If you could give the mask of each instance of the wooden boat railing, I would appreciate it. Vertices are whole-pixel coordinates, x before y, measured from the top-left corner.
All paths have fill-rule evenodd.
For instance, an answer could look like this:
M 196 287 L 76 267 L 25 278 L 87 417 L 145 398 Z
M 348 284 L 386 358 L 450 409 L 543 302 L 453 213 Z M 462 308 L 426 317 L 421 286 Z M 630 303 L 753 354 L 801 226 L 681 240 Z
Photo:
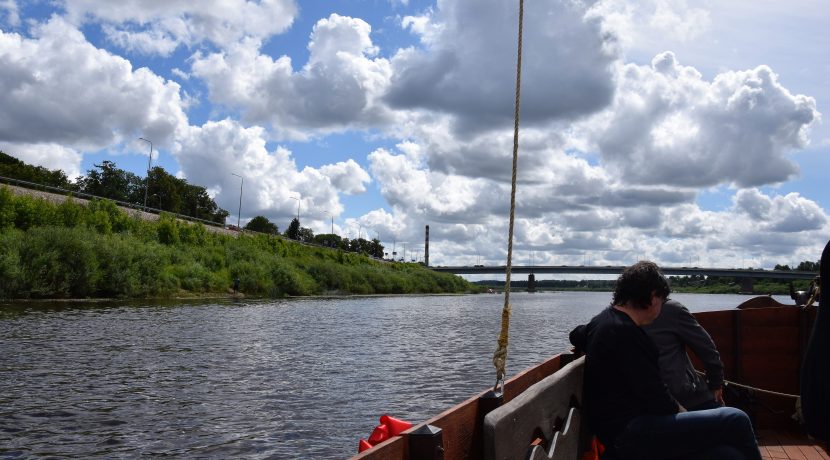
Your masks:
M 428 443 L 437 439 L 421 440 L 430 437 L 428 427 L 440 428 L 440 455 L 431 458 L 460 459 L 465 458 L 470 459 L 483 458 L 483 442 L 482 431 L 484 416 L 500 404 L 491 397 L 490 391 L 485 391 L 406 431 L 399 436 L 385 441 L 354 457 L 353 460 L 407 460 L 417 458 L 410 455 L 411 444 Z M 537 366 L 527 369 L 506 381 L 503 389 L 502 404 L 507 403 L 544 378 L 553 374 L 574 359 L 573 354 L 560 354 L 554 356 Z
M 797 429 L 798 422 L 792 417 L 795 413 L 795 396 L 800 393 L 802 362 L 816 315 L 815 307 L 804 308 L 783 305 L 768 297 L 756 297 L 735 309 L 695 313 L 696 318 L 712 337 L 720 353 L 726 380 L 751 387 L 749 391 L 732 384 L 737 391 L 727 391 L 727 396 L 732 395 L 733 400 L 729 403 L 746 411 L 759 427 L 773 429 Z M 696 368 L 702 369 L 701 363 L 690 353 Z M 745 401 L 735 400 L 736 392 L 743 393 Z

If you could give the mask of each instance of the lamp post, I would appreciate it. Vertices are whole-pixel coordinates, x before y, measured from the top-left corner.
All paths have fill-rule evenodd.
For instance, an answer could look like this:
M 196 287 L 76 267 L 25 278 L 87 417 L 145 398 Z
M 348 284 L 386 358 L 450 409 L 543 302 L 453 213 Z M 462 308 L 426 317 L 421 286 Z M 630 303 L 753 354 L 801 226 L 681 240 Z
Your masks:
M 138 139 L 150 143 L 150 151 L 148 159 L 148 165 L 147 169 L 144 199 L 144 208 L 148 207 L 147 206 L 147 202 L 149 185 L 149 175 L 152 157 L 153 147 L 153 143 L 149 140 L 142 137 Z
M 289 198 L 297 200 L 298 205 L 297 212 L 297 219 L 299 225 L 300 217 L 300 207 L 301 199 L 298 195 L 297 197 L 292 196 Z
M 241 213 L 242 194 L 242 190 L 244 183 L 244 178 L 240 175 L 234 173 L 230 173 L 233 175 L 240 178 L 241 179 L 240 190 L 239 205 L 238 212 L 238 216 L 237 229 L 241 229 L 240 225 Z

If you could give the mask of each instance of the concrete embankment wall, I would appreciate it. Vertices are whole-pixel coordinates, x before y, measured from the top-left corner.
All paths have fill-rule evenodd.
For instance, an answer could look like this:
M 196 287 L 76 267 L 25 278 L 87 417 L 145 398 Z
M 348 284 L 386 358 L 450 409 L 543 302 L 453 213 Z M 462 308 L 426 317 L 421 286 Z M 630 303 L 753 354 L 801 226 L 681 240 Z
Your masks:
M 6 187 L 16 195 L 26 195 L 45 200 L 55 204 L 60 204 L 70 198 L 70 196 L 22 187 L 9 184 L 0 184 L 0 187 Z M 159 220 L 159 214 L 122 206 L 118 207 L 131 216 L 150 221 Z M 236 235 L 240 232 L 225 228 L 221 226 L 205 225 L 205 228 L 209 231 L 231 235 Z M 83 205 L 88 203 L 88 199 L 72 196 L 73 201 Z M 177 219 L 182 222 L 193 223 L 185 219 Z

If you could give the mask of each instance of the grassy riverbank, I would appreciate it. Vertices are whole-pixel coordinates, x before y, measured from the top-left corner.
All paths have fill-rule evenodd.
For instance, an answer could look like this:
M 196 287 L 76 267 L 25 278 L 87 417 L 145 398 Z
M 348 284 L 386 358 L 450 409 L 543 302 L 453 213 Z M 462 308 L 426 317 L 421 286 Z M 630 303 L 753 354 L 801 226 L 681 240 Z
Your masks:
M 477 287 L 454 275 L 434 272 L 417 264 L 379 262 L 359 254 L 302 245 L 279 237 L 264 235 L 246 235 L 232 236 L 209 232 L 200 224 L 183 223 L 163 214 L 159 221 L 146 221 L 130 216 L 109 201 L 93 201 L 87 207 L 70 200 L 58 205 L 27 196 L 15 196 L 4 187 L 0 188 L 0 299 L 30 298 L 41 299 L 82 298 L 133 298 L 166 297 L 228 293 L 234 279 L 239 278 L 239 290 L 249 296 L 278 297 L 289 295 L 447 293 L 478 291 Z

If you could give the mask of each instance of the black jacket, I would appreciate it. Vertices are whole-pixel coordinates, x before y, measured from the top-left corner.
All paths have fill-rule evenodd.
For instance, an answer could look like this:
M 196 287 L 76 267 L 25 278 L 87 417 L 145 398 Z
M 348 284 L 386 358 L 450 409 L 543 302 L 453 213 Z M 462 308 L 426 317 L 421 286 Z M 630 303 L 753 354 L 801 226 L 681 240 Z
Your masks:
M 612 445 L 619 434 L 632 419 L 641 415 L 667 415 L 677 413 L 678 405 L 660 378 L 658 363 L 658 350 L 650 337 L 623 312 L 609 307 L 593 318 L 587 325 L 579 327 L 571 332 L 571 340 L 575 347 L 586 352 L 584 383 L 584 406 L 589 426 L 604 444 Z

